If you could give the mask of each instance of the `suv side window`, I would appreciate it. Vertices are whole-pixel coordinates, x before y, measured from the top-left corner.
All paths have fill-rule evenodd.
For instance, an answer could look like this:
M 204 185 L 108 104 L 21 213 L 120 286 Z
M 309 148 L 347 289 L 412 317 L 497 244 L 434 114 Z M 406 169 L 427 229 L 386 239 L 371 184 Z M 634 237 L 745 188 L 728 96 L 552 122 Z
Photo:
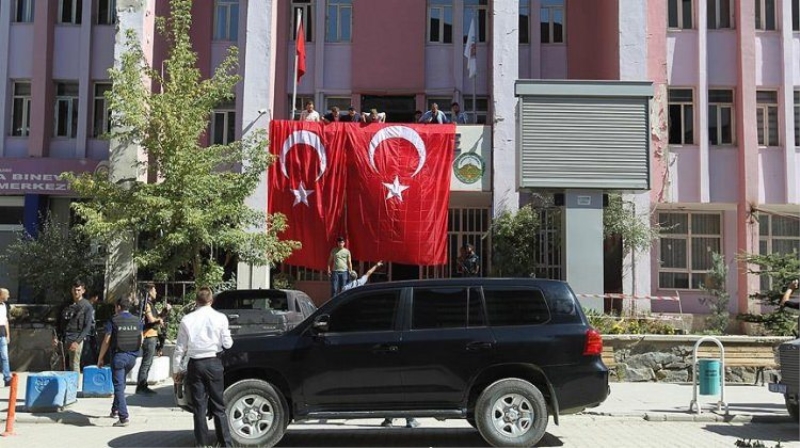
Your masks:
M 364 332 L 389 331 L 394 328 L 395 318 L 397 312 L 400 294 L 400 290 L 388 290 L 357 295 L 342 305 L 337 307 L 330 313 L 329 332 Z
M 578 308 L 579 304 L 576 300 L 566 284 L 562 283 L 552 283 L 545 286 L 544 288 L 550 301 L 550 309 L 553 323 L 581 323 L 582 321 Z
M 539 289 L 531 288 L 523 288 L 484 286 L 484 295 L 488 319 L 491 326 L 536 325 L 546 323 L 550 319 L 548 308 L 543 294 Z
M 449 288 L 414 288 L 412 312 L 412 318 L 411 329 L 464 328 L 467 324 L 468 310 L 468 296 L 466 288 L 456 287 Z

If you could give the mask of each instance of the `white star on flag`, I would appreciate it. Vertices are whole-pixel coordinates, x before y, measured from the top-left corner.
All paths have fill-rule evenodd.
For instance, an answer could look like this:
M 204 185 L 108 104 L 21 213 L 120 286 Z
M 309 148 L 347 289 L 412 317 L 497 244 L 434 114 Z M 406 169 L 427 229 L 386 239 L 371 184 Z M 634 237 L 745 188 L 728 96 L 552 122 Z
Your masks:
M 294 200 L 293 207 L 302 202 L 309 207 L 308 198 L 315 190 L 306 190 L 303 182 L 301 181 L 297 190 L 293 189 L 291 190 L 295 197 L 295 202 Z
M 388 190 L 386 198 L 387 200 L 393 197 L 397 197 L 401 202 L 403 201 L 402 194 L 403 191 L 409 188 L 409 186 L 401 185 L 399 179 L 396 175 L 393 183 L 382 183 Z

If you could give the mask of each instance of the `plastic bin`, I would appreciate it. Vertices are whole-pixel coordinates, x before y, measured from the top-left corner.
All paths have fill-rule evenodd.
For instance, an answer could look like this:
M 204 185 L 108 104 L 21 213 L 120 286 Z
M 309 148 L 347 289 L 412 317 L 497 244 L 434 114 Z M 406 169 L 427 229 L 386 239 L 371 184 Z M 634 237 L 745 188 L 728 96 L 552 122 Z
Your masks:
M 46 371 L 45 372 L 29 373 L 26 384 L 25 406 L 29 412 L 55 412 L 60 410 L 64 407 L 77 401 L 77 394 L 79 374 L 76 372 L 68 372 Z
M 721 364 L 719 360 L 706 359 L 698 360 L 698 371 L 699 395 L 718 395 L 720 392 L 720 376 Z
M 109 366 L 105 366 L 101 368 L 94 366 L 86 366 L 83 371 L 83 378 L 82 389 L 83 397 L 108 397 L 113 396 L 112 372 Z

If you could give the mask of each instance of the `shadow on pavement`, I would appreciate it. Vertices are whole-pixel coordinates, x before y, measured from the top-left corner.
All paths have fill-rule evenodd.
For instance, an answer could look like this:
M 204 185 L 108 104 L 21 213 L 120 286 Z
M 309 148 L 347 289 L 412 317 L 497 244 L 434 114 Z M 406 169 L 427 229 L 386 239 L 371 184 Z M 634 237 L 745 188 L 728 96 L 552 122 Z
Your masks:
M 194 436 L 191 428 L 183 430 L 167 431 L 146 431 L 123 435 L 112 439 L 108 441 L 108 446 L 114 448 L 154 447 L 156 448 L 179 447 L 194 447 Z M 208 436 L 213 437 L 212 431 Z
M 721 435 L 726 436 L 735 437 L 739 439 L 746 439 L 759 440 L 763 442 L 779 442 L 777 441 L 785 442 L 798 441 L 798 427 L 797 423 L 761 424 L 748 423 L 740 425 L 714 424 L 710 424 L 704 427 L 705 430 Z
M 96 426 L 90 420 L 91 416 L 86 415 L 73 411 L 66 410 L 61 412 L 53 413 L 32 412 L 28 412 L 18 407 L 16 412 L 19 414 L 25 413 L 32 416 L 48 418 L 54 422 L 66 425 L 81 427 Z

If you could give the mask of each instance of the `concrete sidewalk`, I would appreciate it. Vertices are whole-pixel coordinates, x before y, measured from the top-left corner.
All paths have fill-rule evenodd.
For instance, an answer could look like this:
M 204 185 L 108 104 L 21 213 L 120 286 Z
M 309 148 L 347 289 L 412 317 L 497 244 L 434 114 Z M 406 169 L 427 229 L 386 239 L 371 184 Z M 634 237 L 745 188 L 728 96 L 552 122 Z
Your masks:
M 603 418 L 634 418 L 652 421 L 685 421 L 786 423 L 791 421 L 781 395 L 769 392 L 766 386 L 759 386 L 735 384 L 727 385 L 725 389 L 725 400 L 728 404 L 728 414 L 716 411 L 717 396 L 697 396 L 704 413 L 698 414 L 688 412 L 692 394 L 692 384 L 652 383 L 611 383 L 611 394 L 605 402 L 595 408 L 585 410 L 582 414 Z M 108 420 L 112 398 L 79 398 L 77 402 L 67 407 L 62 412 L 44 413 L 28 413 L 24 409 L 27 374 L 20 372 L 16 419 L 20 423 L 67 423 L 79 425 L 86 425 Z M 175 406 L 173 395 L 173 383 L 170 379 L 152 387 L 159 393 L 152 396 L 134 395 L 135 385 L 127 386 L 127 400 L 131 416 L 153 419 L 166 418 L 183 418 L 191 416 Z M 10 388 L 1 388 L 0 393 L 0 423 L 6 420 Z

